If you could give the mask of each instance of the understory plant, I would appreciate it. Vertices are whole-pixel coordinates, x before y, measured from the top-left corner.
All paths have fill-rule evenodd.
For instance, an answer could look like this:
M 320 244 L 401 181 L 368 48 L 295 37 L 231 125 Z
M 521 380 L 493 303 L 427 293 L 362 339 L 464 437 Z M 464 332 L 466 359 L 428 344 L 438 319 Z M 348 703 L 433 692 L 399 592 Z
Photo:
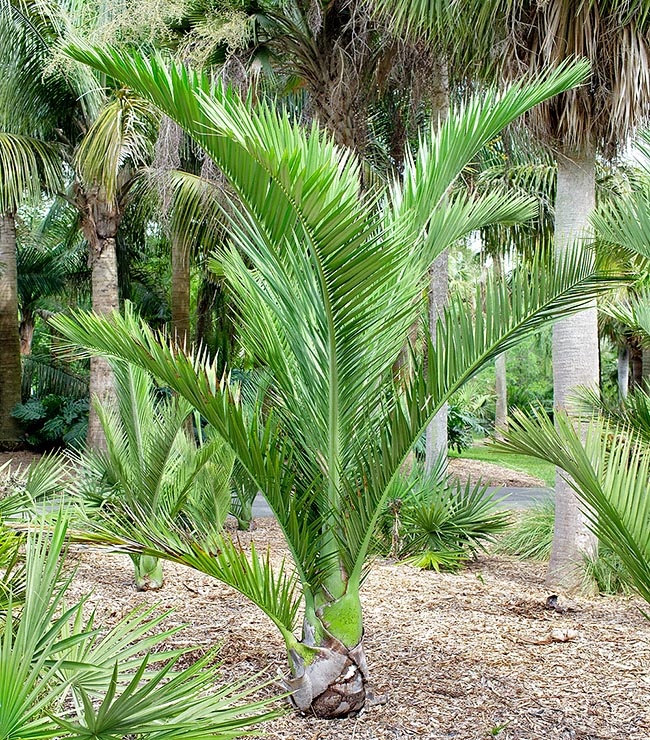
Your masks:
M 545 561 L 549 559 L 551 552 L 555 520 L 555 502 L 551 499 L 536 504 L 524 513 L 516 520 L 497 544 L 496 552 L 514 556 L 523 560 Z M 606 594 L 620 593 L 629 590 L 629 578 L 619 556 L 605 543 L 600 543 L 596 555 L 584 555 L 583 566 L 585 590 L 590 590 L 595 582 L 599 593 Z
M 0 583 L 0 592 L 7 595 L 7 607 L 0 612 L 0 740 L 45 740 L 49 738 L 109 740 L 127 736 L 138 740 L 203 739 L 223 740 L 249 734 L 252 725 L 275 716 L 269 708 L 269 700 L 253 701 L 250 695 L 259 688 L 252 678 L 218 688 L 219 670 L 213 651 L 183 670 L 178 669 L 179 660 L 188 650 L 160 651 L 163 642 L 180 628 L 160 631 L 160 625 L 168 612 L 154 617 L 151 609 L 133 611 L 107 631 L 100 632 L 84 600 L 74 601 L 68 594 L 71 578 L 64 570 L 62 557 L 66 528 L 61 519 L 47 534 L 36 530 L 27 535 L 25 547 L 25 575 L 23 599 L 14 601 L 14 586 L 4 573 Z
M 389 543 L 391 553 L 420 568 L 439 570 L 454 570 L 459 568 L 507 527 L 509 522 L 509 515 L 498 507 L 497 494 L 488 492 L 486 485 L 469 481 L 464 484 L 450 476 L 441 477 L 434 472 L 428 474 L 418 468 L 414 468 L 410 475 L 397 481 L 388 498 L 383 529 L 385 545 Z
M 129 519 L 136 510 L 139 522 L 162 521 L 190 535 L 198 525 L 204 535 L 211 526 L 218 533 L 226 518 L 230 503 L 230 477 L 233 466 L 233 454 L 222 439 L 197 425 L 198 443 L 191 425 L 192 406 L 182 397 L 161 395 L 149 373 L 126 363 L 114 361 L 111 365 L 115 378 L 117 404 L 108 406 L 97 404 L 96 409 L 106 442 L 105 450 L 86 450 L 75 457 L 80 479 L 80 491 L 86 513 L 104 521 Z M 137 590 L 157 590 L 163 586 L 162 563 L 158 557 L 144 553 L 133 553 Z
M 88 535 L 128 552 L 143 552 L 180 561 L 227 582 L 257 604 L 277 626 L 286 644 L 291 669 L 285 683 L 295 707 L 321 717 L 343 717 L 364 707 L 369 674 L 364 652 L 361 589 L 378 522 L 393 482 L 430 420 L 451 395 L 496 356 L 550 320 L 573 313 L 615 282 L 596 268 L 591 254 L 570 251 L 556 265 L 544 257 L 507 277 L 493 276 L 477 292 L 477 313 L 470 315 L 464 300 L 453 298 L 437 326 L 436 343 L 428 342 L 426 367 L 416 355 L 413 376 L 397 384 L 392 369 L 421 313 L 422 290 L 432 259 L 462 236 L 494 221 L 515 222 L 532 216 L 531 199 L 511 192 L 468 193 L 458 179 L 479 149 L 494 138 L 503 127 L 537 103 L 583 80 L 588 69 L 580 62 L 500 93 L 488 90 L 452 112 L 438 132 L 426 131 L 415 155 L 406 157 L 402 178 L 383 193 L 363 192 L 358 159 L 337 146 L 315 125 L 308 131 L 266 103 L 255 106 L 184 66 L 115 49 L 99 50 L 77 45 L 68 52 L 144 96 L 182 126 L 219 166 L 236 197 L 225 213 L 230 240 L 217 255 L 215 269 L 227 279 L 241 319 L 238 336 L 247 355 L 270 377 L 267 402 L 244 411 L 237 390 L 200 351 L 187 351 L 149 329 L 130 310 L 104 318 L 80 312 L 53 320 L 57 330 L 79 345 L 142 366 L 192 404 L 226 442 L 270 506 L 286 540 L 290 561 L 279 567 L 254 549 L 248 553 L 226 536 L 210 541 L 198 531 L 189 538 L 160 522 L 143 521 L 137 514 Z M 296 622 L 302 606 L 302 632 Z
M 646 494 L 650 476 L 650 447 L 647 440 L 628 424 L 618 424 L 597 416 L 582 422 L 583 430 L 563 412 L 556 411 L 553 421 L 542 410 L 533 415 L 515 414 L 504 440 L 497 445 L 505 450 L 529 455 L 552 462 L 564 471 L 570 484 L 584 504 L 584 512 L 590 527 L 597 537 L 621 562 L 615 567 L 626 574 L 631 587 L 650 603 L 650 539 L 647 534 L 650 520 L 650 497 Z

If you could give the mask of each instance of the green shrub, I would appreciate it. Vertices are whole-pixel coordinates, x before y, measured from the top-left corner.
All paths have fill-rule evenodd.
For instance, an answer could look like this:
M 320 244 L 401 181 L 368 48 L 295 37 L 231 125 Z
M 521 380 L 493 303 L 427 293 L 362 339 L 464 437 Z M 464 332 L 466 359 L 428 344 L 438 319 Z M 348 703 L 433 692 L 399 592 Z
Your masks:
M 511 555 L 519 558 L 543 561 L 549 559 L 552 545 L 555 514 L 555 504 L 553 500 L 548 500 L 537 504 L 523 514 L 508 530 L 496 547 L 496 552 Z
M 530 560 L 545 561 L 550 558 L 553 537 L 555 513 L 555 501 L 549 500 L 537 504 L 523 515 L 506 533 L 495 548 L 496 552 Z M 600 543 L 597 556 L 593 557 L 585 555 L 583 563 L 584 586 L 595 583 L 600 594 L 615 594 L 629 591 L 629 577 L 620 558 L 605 543 Z
M 384 552 L 389 551 L 419 567 L 438 570 L 456 570 L 508 526 L 509 514 L 498 509 L 498 503 L 494 494 L 488 493 L 486 485 L 468 483 L 464 485 L 441 478 L 434 473 L 427 476 L 416 468 L 410 477 L 402 479 L 396 484 L 384 516 L 383 529 Z
M 31 445 L 39 449 L 49 449 L 67 446 L 80 447 L 85 441 L 87 430 L 89 403 L 87 398 L 71 398 L 55 394 L 48 394 L 41 398 L 33 397 L 13 409 L 12 415 L 21 422 L 24 427 L 24 439 Z

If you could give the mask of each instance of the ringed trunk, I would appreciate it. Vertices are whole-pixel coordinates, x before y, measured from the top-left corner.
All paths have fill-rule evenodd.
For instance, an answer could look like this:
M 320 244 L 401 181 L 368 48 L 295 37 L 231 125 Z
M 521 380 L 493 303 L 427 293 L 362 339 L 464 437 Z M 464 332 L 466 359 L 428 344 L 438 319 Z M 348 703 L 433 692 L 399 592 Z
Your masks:
M 18 422 L 11 415 L 15 406 L 21 402 L 21 365 L 20 342 L 18 329 L 17 278 L 16 253 L 16 232 L 14 216 L 11 212 L 0 215 L 0 403 L 0 448 L 16 448 L 20 439 L 20 428 Z
M 81 186 L 77 185 L 78 206 L 82 215 L 81 227 L 89 246 L 89 263 L 91 267 L 92 309 L 95 314 L 104 315 L 118 309 L 119 303 L 116 240 L 117 233 L 122 214 L 117 207 L 104 199 L 100 191 L 83 192 Z M 106 450 L 106 442 L 102 427 L 95 409 L 95 404 L 110 405 L 116 402 L 115 380 L 108 361 L 102 357 L 92 356 L 90 362 L 90 407 L 87 438 L 87 446 L 97 450 Z
M 599 380 L 599 348 L 596 304 L 594 300 L 587 309 L 554 325 L 553 334 L 553 357 L 554 403 L 556 408 L 571 411 L 573 394 L 578 387 L 589 387 L 597 391 Z M 582 504 L 559 470 L 556 475 L 556 511 L 553 544 L 547 575 L 547 585 L 572 590 L 579 587 L 581 582 L 580 567 L 585 554 L 593 556 L 597 551 L 597 538 L 588 528 Z M 589 218 L 595 206 L 595 154 L 591 152 L 575 153 L 559 154 L 558 159 L 557 190 L 555 216 L 555 248 L 558 259 L 573 243 L 588 236 Z

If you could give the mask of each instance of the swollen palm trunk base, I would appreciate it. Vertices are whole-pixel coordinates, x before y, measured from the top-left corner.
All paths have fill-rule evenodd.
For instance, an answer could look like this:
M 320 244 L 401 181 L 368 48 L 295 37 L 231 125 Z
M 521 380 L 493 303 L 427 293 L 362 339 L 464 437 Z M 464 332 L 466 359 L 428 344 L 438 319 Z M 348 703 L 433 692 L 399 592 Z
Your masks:
M 163 574 L 162 563 L 159 558 L 154 557 L 147 555 L 134 555 L 132 558 L 135 569 L 135 580 L 137 591 L 159 590 L 163 584 Z
M 315 647 L 306 642 L 314 656 L 309 663 L 294 648 L 289 651 L 292 668 L 292 677 L 285 679 L 286 688 L 291 692 L 291 701 L 296 708 L 322 718 L 345 717 L 358 712 L 365 706 L 367 695 L 368 671 L 362 640 L 353 648 L 348 648 L 334 637 L 329 636 L 322 645 Z

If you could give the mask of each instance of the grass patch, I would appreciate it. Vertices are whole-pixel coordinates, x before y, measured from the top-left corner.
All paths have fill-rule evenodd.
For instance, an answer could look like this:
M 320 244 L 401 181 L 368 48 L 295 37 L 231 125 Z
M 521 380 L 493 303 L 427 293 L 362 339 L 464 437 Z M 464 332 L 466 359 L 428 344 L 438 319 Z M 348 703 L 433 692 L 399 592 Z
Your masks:
M 547 486 L 553 487 L 555 483 L 555 467 L 550 463 L 523 455 L 507 454 L 486 446 L 479 444 L 466 449 L 460 454 L 450 451 L 449 456 L 453 458 L 470 459 L 491 463 L 506 468 L 531 475 L 544 481 Z

